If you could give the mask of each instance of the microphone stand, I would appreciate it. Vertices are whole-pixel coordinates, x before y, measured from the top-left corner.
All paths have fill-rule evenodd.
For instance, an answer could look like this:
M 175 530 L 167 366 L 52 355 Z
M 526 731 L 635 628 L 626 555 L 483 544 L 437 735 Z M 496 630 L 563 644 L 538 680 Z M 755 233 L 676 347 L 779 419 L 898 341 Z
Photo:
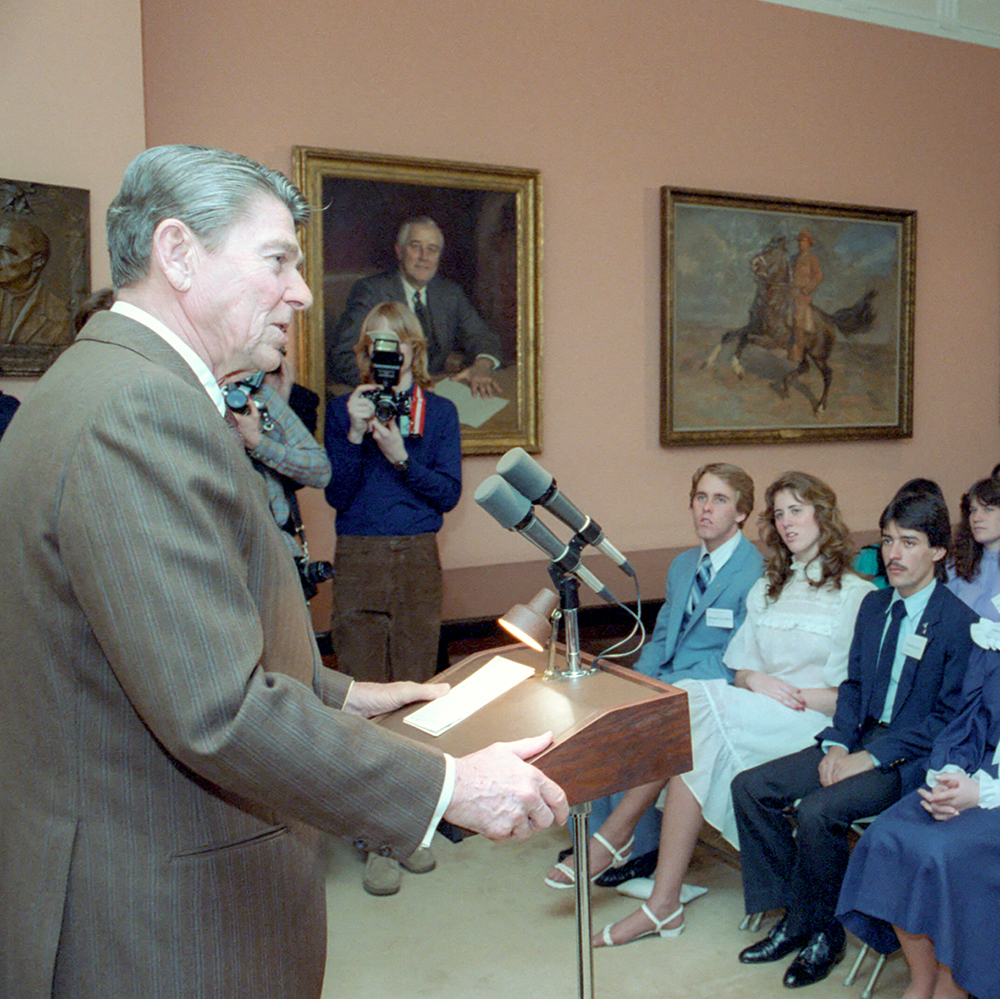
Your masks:
M 548 570 L 560 598 L 559 608 L 552 616 L 552 633 L 549 644 L 548 661 L 544 679 L 572 680 L 590 675 L 597 671 L 595 666 L 583 664 L 581 655 L 578 616 L 579 606 L 579 583 L 575 576 L 568 572 L 559 564 L 562 560 L 550 563 Z M 555 648 L 560 619 L 563 623 L 566 654 L 565 666 L 556 666 Z M 581 534 L 577 533 L 569 542 L 570 560 L 574 564 L 578 563 L 580 553 L 587 543 Z
M 543 679 L 562 681 L 579 679 L 597 672 L 596 666 L 582 664 L 578 619 L 579 603 L 579 581 L 556 562 L 549 564 L 549 573 L 559 595 L 561 605 L 552 615 L 552 631 L 549 644 L 547 668 Z M 593 999 L 593 962 L 591 896 L 591 884 L 589 876 L 589 850 L 588 817 L 592 809 L 591 801 L 570 806 L 570 820 L 574 862 L 578 982 L 580 999 Z M 565 666 L 557 666 L 555 651 L 560 619 L 563 623 L 566 654 Z M 577 533 L 568 544 L 574 556 L 578 557 L 586 542 L 581 534 Z

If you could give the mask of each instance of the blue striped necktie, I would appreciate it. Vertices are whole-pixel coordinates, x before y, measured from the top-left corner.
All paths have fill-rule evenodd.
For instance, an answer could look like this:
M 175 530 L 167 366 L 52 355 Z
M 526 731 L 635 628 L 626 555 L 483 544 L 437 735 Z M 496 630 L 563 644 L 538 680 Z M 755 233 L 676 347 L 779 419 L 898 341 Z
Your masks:
M 698 604 L 706 591 L 712 576 L 712 565 L 710 556 L 706 553 L 702 558 L 692 584 L 688 602 L 681 623 L 681 631 L 687 626 Z

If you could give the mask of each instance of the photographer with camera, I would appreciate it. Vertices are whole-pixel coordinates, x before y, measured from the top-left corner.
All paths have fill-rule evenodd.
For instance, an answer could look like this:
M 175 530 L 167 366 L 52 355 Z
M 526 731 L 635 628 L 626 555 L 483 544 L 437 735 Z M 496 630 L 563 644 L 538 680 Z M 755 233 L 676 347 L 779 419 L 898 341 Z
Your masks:
M 229 421 L 241 438 L 253 465 L 264 477 L 270 507 L 276 523 L 281 529 L 298 568 L 305 598 L 309 600 L 315 595 L 317 584 L 329 578 L 333 570 L 329 562 L 310 562 L 295 491 L 304 486 L 323 489 L 330 480 L 331 468 L 326 453 L 313 436 L 318 397 L 294 383 L 294 370 L 288 358 L 282 354 L 281 364 L 274 371 L 241 377 L 223 387 Z
M 339 670 L 363 681 L 427 680 L 435 673 L 440 629 L 442 586 L 436 535 L 446 513 L 455 507 L 461 494 L 461 445 L 457 411 L 452 403 L 434 394 L 427 370 L 427 343 L 415 314 L 402 303 L 381 302 L 365 317 L 355 352 L 362 383 L 348 396 L 334 397 L 327 406 L 325 445 L 333 471 L 324 495 L 337 511 L 332 640 Z M 364 885 L 371 894 L 395 894 L 401 878 L 396 861 L 370 853 Z M 434 866 L 427 850 L 402 863 L 410 871 L 421 872 Z

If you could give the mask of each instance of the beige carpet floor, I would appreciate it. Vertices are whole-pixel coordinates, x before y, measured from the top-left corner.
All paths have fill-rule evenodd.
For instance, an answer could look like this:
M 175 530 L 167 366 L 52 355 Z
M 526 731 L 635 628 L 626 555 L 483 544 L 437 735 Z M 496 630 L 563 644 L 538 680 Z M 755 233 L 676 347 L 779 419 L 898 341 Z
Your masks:
M 573 999 L 578 996 L 574 892 L 549 890 L 541 882 L 560 848 L 570 842 L 567 830 L 549 830 L 521 843 L 497 845 L 476 836 L 455 845 L 436 835 L 433 846 L 439 865 L 433 873 L 417 876 L 404 872 L 401 893 L 385 899 L 368 896 L 361 887 L 364 864 L 349 844 L 331 840 L 328 845 L 329 949 L 324 999 L 412 999 L 431 997 L 458 999 Z M 825 982 L 792 993 L 779 982 L 790 957 L 774 964 L 751 967 L 738 964 L 736 953 L 760 936 L 738 929 L 743 909 L 739 870 L 731 854 L 708 841 L 699 844 L 687 881 L 709 888 L 709 893 L 687 906 L 685 933 L 672 941 L 651 937 L 620 948 L 597 950 L 594 956 L 594 999 L 659 999 L 663 997 L 767 999 L 795 994 L 804 999 L 858 999 L 874 958 L 869 957 L 857 982 L 849 988 L 842 983 L 859 949 L 851 936 L 846 959 Z M 620 918 L 640 904 L 609 889 L 594 888 L 593 923 L 596 928 Z M 874 993 L 877 999 L 900 999 L 908 975 L 899 954 L 889 960 Z M 765 932 L 773 917 L 764 919 Z

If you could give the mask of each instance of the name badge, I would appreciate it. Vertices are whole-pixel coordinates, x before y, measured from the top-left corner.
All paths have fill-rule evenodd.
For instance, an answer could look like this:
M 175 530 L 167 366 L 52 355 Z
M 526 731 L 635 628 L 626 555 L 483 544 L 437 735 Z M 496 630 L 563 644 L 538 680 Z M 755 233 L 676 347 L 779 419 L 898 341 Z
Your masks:
M 996 594 L 992 599 L 991 602 L 994 607 L 1000 612 L 1000 594 Z
M 902 650 L 905 656 L 918 660 L 922 659 L 923 654 L 927 644 L 928 639 L 924 636 L 914 634 L 907 637 L 903 643 Z
M 732 630 L 734 626 L 734 618 L 732 609 L 727 609 L 710 607 L 706 609 L 706 614 L 705 618 L 707 626 Z

